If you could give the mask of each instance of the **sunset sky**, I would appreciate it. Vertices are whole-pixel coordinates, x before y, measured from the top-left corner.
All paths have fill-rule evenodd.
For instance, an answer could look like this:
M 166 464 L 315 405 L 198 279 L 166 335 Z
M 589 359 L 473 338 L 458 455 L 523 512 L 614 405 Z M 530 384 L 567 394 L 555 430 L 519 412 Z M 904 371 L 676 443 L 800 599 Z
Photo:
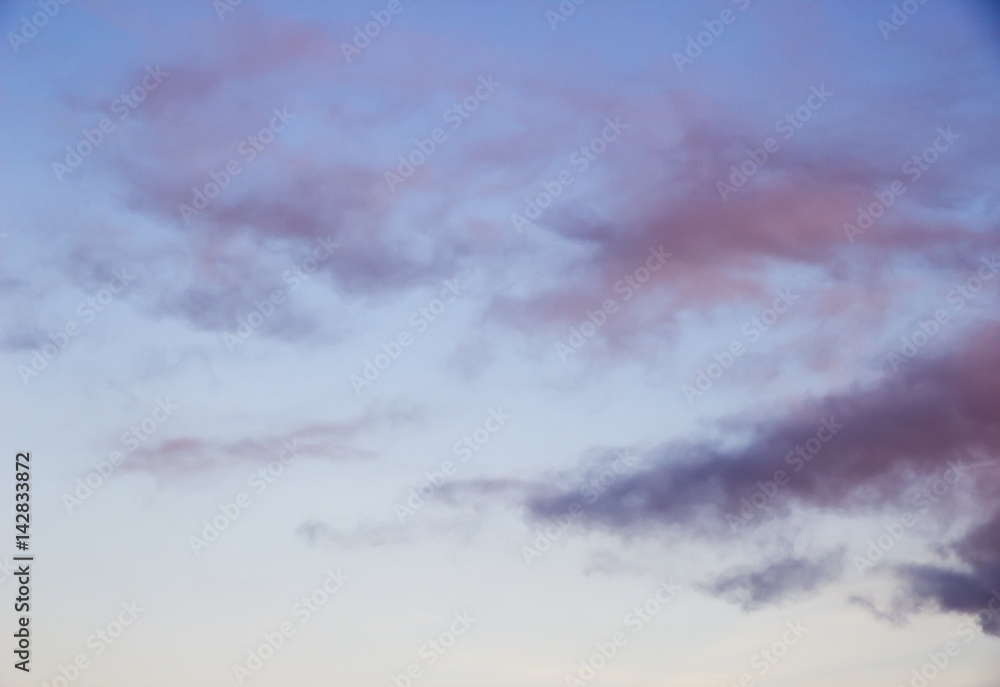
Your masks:
M 14 468 L 3 470 L 0 499 L 10 520 L 0 555 L 2 685 L 125 687 L 548 687 L 1000 687 L 1000 5 L 970 0 L 523 1 L 19 0 L 1 4 L 0 435 L 4 460 L 31 451 L 31 674 L 14 669 Z

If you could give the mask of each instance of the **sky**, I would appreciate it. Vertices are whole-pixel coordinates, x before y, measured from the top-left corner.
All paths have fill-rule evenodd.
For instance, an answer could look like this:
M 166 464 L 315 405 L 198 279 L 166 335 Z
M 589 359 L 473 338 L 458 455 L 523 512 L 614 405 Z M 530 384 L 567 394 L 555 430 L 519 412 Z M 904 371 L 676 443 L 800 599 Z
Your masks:
M 0 3 L 0 285 L 0 441 L 5 461 L 28 452 L 30 467 L 4 470 L 0 483 L 5 516 L 30 503 L 29 549 L 17 551 L 15 529 L 1 547 L 3 685 L 135 687 L 309 686 L 369 687 L 679 685 L 686 687 L 998 687 L 1000 665 L 1000 7 L 987 1 L 536 1 L 20 0 Z M 19 618 L 28 618 L 30 672 L 16 667 Z M 25 581 L 13 557 L 33 556 Z M 15 610 L 27 585 L 31 610 Z

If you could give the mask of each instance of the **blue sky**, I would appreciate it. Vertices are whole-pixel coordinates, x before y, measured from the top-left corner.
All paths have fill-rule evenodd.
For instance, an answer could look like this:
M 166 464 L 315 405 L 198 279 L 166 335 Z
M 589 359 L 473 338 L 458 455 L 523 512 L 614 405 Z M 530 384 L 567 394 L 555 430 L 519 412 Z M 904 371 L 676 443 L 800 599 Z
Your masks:
M 6 682 L 60 685 L 80 655 L 79 685 L 649 685 L 946 685 L 995 686 L 1000 605 L 998 230 L 998 12 L 987 2 L 348 2 L 53 2 L 3 4 L 2 161 L 2 434 L 7 455 L 32 451 L 33 654 L 30 677 L 5 664 Z M 15 585 L 0 571 L 6 599 Z

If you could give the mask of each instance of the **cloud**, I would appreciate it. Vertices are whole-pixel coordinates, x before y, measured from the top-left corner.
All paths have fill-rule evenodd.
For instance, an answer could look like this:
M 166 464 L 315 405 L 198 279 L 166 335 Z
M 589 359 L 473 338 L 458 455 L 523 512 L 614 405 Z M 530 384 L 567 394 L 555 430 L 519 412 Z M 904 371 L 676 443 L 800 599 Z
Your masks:
M 229 440 L 189 436 L 166 439 L 157 444 L 141 447 L 122 464 L 121 470 L 151 473 L 159 477 L 176 478 L 187 477 L 213 470 L 239 466 L 256 468 L 281 460 L 288 462 L 297 458 L 306 457 L 322 460 L 353 460 L 374 458 L 377 452 L 359 445 L 373 433 L 388 425 L 410 422 L 414 417 L 414 412 L 395 409 L 369 410 L 357 418 L 343 421 L 307 424 L 288 432 Z
M 350 530 L 335 529 L 324 522 L 315 519 L 311 519 L 302 523 L 296 530 L 296 534 L 304 538 L 310 546 L 329 545 L 346 548 L 367 548 L 406 543 L 412 541 L 412 534 L 397 524 L 371 523 L 360 524 Z
M 671 528 L 721 543 L 753 531 L 768 536 L 791 516 L 792 509 L 866 516 L 899 505 L 922 478 L 948 473 L 963 482 L 963 498 L 940 504 L 932 517 L 951 519 L 956 511 L 974 514 L 991 511 L 1000 482 L 1000 471 L 972 456 L 1000 456 L 1000 324 L 992 323 L 975 330 L 955 348 L 936 358 L 915 359 L 899 372 L 865 389 L 857 386 L 807 403 L 800 403 L 754 426 L 734 417 L 721 426 L 743 431 L 752 438 L 735 448 L 722 448 L 715 442 L 675 442 L 650 452 L 643 467 L 611 484 L 600 498 L 581 512 L 581 520 L 589 526 L 627 535 Z M 950 548 L 964 564 L 962 568 L 915 565 L 900 567 L 896 574 L 906 594 L 885 617 L 899 618 L 931 606 L 947 611 L 975 612 L 984 607 L 1000 584 L 1000 514 L 972 529 Z M 836 553 L 812 561 L 788 553 L 784 558 L 731 569 L 707 588 L 749 610 L 814 591 L 840 575 Z M 533 490 L 519 489 L 531 517 L 541 519 L 565 512 L 577 496 L 591 469 L 583 464 L 576 473 L 537 483 Z M 987 631 L 996 634 L 995 619 L 983 624 Z M 741 508 L 754 517 L 744 519 Z
M 761 567 L 740 566 L 724 571 L 713 584 L 706 586 L 709 592 L 739 605 L 747 612 L 806 595 L 839 578 L 844 570 L 843 551 L 836 551 L 814 560 L 800 557 L 789 557 L 769 563 Z
M 759 483 L 772 483 L 778 470 L 784 471 L 789 483 L 776 489 L 766 505 L 780 514 L 792 504 L 822 508 L 877 509 L 903 495 L 917 477 L 933 475 L 949 467 L 949 461 L 968 461 L 968 456 L 1000 453 L 1000 425 L 995 412 L 1000 400 L 1000 325 L 992 324 L 974 333 L 959 349 L 937 359 L 916 360 L 871 388 L 856 388 L 804 403 L 752 427 L 736 418 L 730 421 L 753 435 L 751 441 L 737 448 L 722 448 L 710 442 L 678 442 L 658 448 L 646 459 L 651 466 L 617 481 L 584 516 L 593 524 L 627 528 L 698 523 L 721 536 L 731 530 L 724 516 L 740 512 L 744 500 L 760 489 Z M 529 502 L 534 515 L 542 517 L 565 511 L 574 492 L 550 491 Z
M 295 21 L 246 6 L 233 21 L 213 23 L 212 12 L 192 26 L 183 51 L 163 58 L 168 78 L 116 129 L 114 142 L 86 161 L 76 176 L 98 175 L 113 187 L 131 226 L 157 226 L 156 240 L 136 242 L 127 232 L 106 242 L 96 238 L 108 217 L 88 218 L 70 270 L 80 279 L 96 263 L 146 252 L 150 262 L 143 306 L 155 314 L 182 317 L 200 329 L 230 330 L 241 311 L 309 253 L 316 239 L 332 236 L 343 248 L 321 265 L 319 283 L 347 297 L 393 296 L 453 274 L 472 262 L 498 278 L 483 320 L 504 328 L 545 334 L 579 322 L 584 312 L 614 294 L 617 281 L 643 264 L 651 246 L 673 253 L 670 266 L 655 273 L 642 297 L 653 312 L 641 322 L 621 316 L 598 334 L 616 354 L 645 330 L 671 337 L 683 312 L 703 315 L 717 305 L 764 298 L 779 268 L 808 268 L 837 289 L 869 288 L 894 260 L 920 259 L 937 271 L 979 252 L 988 236 L 955 212 L 960 201 L 980 196 L 1000 148 L 991 135 L 995 70 L 980 62 L 982 46 L 936 34 L 959 62 L 973 64 L 959 86 L 949 73 L 902 70 L 890 84 L 861 74 L 841 56 L 779 66 L 783 77 L 763 86 L 761 102 L 737 89 L 718 89 L 725 78 L 665 84 L 659 69 L 623 75 L 583 49 L 567 64 L 558 50 L 559 78 L 525 65 L 509 45 L 482 44 L 462 35 L 392 27 L 393 36 L 348 65 L 340 53 L 340 39 L 353 33 L 354 22 Z M 964 136 L 933 169 L 934 181 L 915 184 L 858 246 L 849 247 L 840 226 L 896 176 L 903 161 L 929 144 L 936 127 L 952 124 Z M 810 95 L 809 84 L 790 95 L 783 84 L 829 75 L 833 98 L 726 203 L 715 187 L 773 127 L 774 120 Z M 417 137 L 426 137 L 449 105 L 463 98 L 484 74 L 494 74 L 504 85 L 396 192 L 387 191 L 384 176 Z M 187 224 L 177 209 L 231 159 L 239 141 L 261 129 L 275 108 L 287 108 L 298 117 L 199 215 Z M 577 178 L 525 236 L 514 233 L 508 217 L 566 166 Z M 568 159 L 617 115 L 630 126 L 584 171 Z M 268 332 L 288 338 L 307 338 L 317 327 L 288 309 Z M 815 37 L 831 49 L 843 38 L 821 9 L 809 9 Z M 88 127 L 116 90 L 108 98 L 68 104 Z M 926 127 L 898 127 L 895 111 L 901 101 Z M 142 75 L 142 65 L 124 71 L 114 86 L 127 89 Z M 777 12 L 770 19 L 784 26 L 793 19 Z M 864 50 L 883 49 L 876 35 Z M 801 26 L 788 25 L 788 33 L 802 37 Z M 607 349 L 590 345 L 582 355 Z
M 984 632 L 1000 637 L 1000 508 L 990 518 L 975 527 L 950 547 L 958 556 L 964 565 L 960 567 L 947 567 L 928 565 L 916 565 L 902 566 L 896 573 L 906 589 L 895 601 L 895 613 L 902 614 L 915 612 L 927 606 L 932 606 L 940 611 L 976 614 Z

